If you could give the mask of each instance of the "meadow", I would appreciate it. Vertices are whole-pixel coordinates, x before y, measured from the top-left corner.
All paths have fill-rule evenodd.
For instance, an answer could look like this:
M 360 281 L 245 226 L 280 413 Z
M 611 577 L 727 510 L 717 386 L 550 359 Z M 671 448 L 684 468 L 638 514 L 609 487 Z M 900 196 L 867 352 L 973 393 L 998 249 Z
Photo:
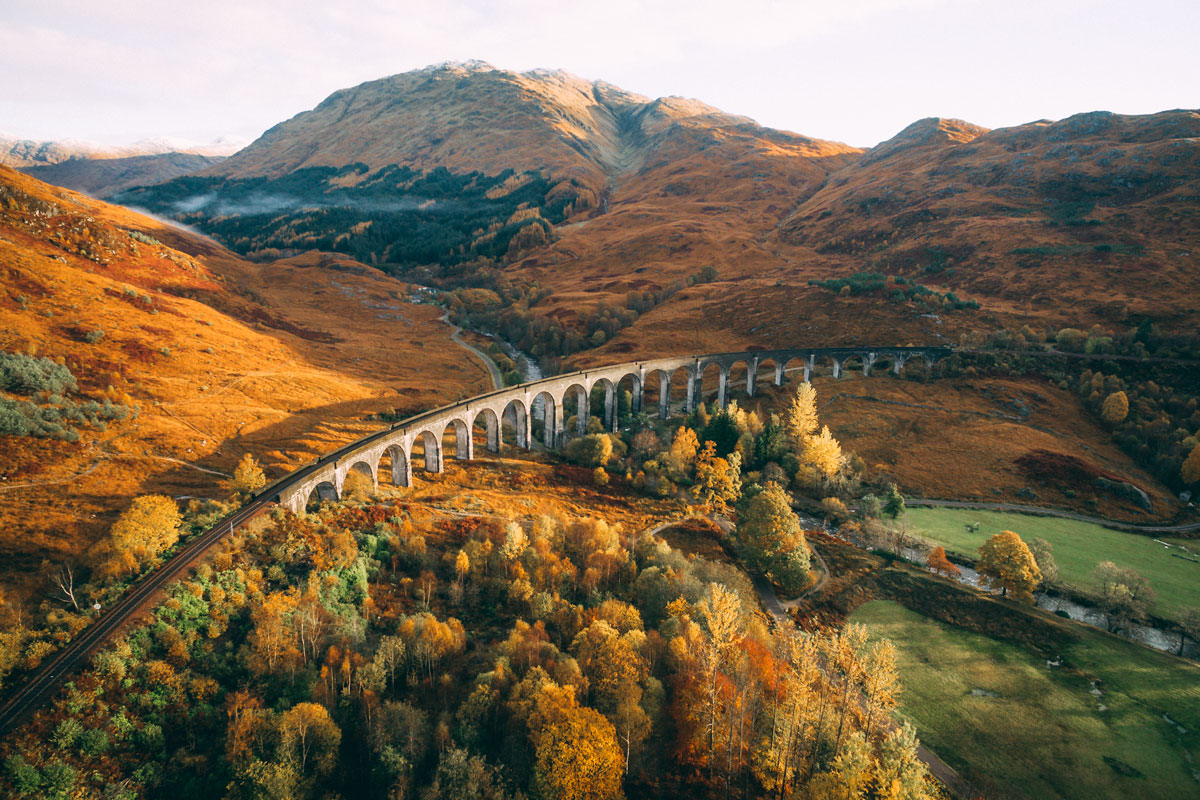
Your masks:
M 1146 797 L 1179 798 L 1200 796 L 1200 784 L 1193 767 L 1200 755 L 1200 667 L 1105 634 L 1072 626 L 1074 644 L 1064 645 L 1057 666 L 1022 646 L 943 624 L 890 601 L 873 601 L 858 608 L 848 619 L 866 625 L 873 636 L 891 639 L 897 646 L 903 690 L 902 713 L 914 722 L 922 740 L 989 798 L 1101 798 Z
M 1133 569 L 1149 581 L 1158 597 L 1151 611 L 1166 618 L 1177 618 L 1182 608 L 1200 606 L 1200 564 L 1175 555 L 1184 555 L 1182 550 L 1157 543 L 1152 537 L 1113 530 L 1093 524 L 1070 520 L 1010 513 L 940 508 L 911 508 L 903 518 L 917 536 L 971 559 L 978 557 L 978 546 L 1001 530 L 1015 530 L 1025 542 L 1041 537 L 1052 545 L 1060 581 L 1074 588 L 1090 591 L 1096 588 L 1091 573 L 1101 561 L 1109 560 L 1121 567 Z M 967 524 L 980 523 L 976 531 L 968 531 Z

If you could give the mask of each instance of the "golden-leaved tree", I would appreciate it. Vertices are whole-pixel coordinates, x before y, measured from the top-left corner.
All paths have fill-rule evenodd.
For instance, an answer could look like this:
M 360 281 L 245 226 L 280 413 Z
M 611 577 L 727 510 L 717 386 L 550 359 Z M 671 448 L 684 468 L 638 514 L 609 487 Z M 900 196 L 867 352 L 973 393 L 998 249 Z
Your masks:
M 1109 394 L 1102 404 L 1101 415 L 1105 422 L 1115 425 L 1125 420 L 1128 415 L 1129 409 L 1129 403 L 1127 395 L 1124 391 L 1119 391 Z
M 739 453 L 734 452 L 723 458 L 716 456 L 714 442 L 708 441 L 697 459 L 695 482 L 692 490 L 696 499 L 710 512 L 723 513 L 728 510 L 729 505 L 737 501 L 741 493 L 741 458 Z
M 266 481 L 264 472 L 250 453 L 245 453 L 235 468 L 230 486 L 236 492 L 250 494 L 266 485 Z
M 1200 483 L 1200 440 L 1193 447 L 1181 468 L 1181 478 L 1185 484 Z
M 530 735 L 534 745 L 535 761 L 534 781 L 540 795 L 557 800 L 616 800 L 622 797 L 623 760 L 614 726 L 595 709 L 579 706 L 573 687 L 562 687 L 549 682 L 543 686 L 536 699 L 536 709 L 529 721 Z
M 764 489 L 750 500 L 738 524 L 738 536 L 751 563 L 788 589 L 799 589 L 807 578 L 810 565 L 809 550 L 798 519 L 792 510 L 788 494 L 775 483 L 768 483 Z
M 1032 594 L 1043 578 L 1033 554 L 1017 533 L 1010 531 L 1003 531 L 989 538 L 980 548 L 980 556 L 975 567 L 991 586 L 1000 588 L 1003 597 L 1011 593 L 1017 599 L 1032 602 Z
M 182 518 L 173 499 L 161 495 L 149 495 L 135 498 L 131 505 L 112 526 L 107 544 L 108 558 L 101 568 L 102 573 L 115 576 L 131 574 L 139 568 L 154 562 L 161 553 L 175 544 L 179 537 L 179 528 Z
M 805 381 L 798 386 L 791 402 L 784 413 L 783 424 L 793 450 L 798 457 L 802 457 L 806 441 L 817 432 L 819 424 L 816 403 L 816 391 L 810 382 Z

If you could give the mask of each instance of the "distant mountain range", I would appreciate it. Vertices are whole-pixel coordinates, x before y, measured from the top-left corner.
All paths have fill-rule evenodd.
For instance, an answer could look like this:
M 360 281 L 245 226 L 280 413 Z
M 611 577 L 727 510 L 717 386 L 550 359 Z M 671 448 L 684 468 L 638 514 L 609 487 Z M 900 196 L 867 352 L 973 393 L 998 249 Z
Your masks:
M 636 328 L 697 347 L 708 329 L 746 340 L 842 341 L 858 336 L 903 341 L 956 340 L 961 332 L 1017 323 L 1126 325 L 1148 319 L 1173 328 L 1195 325 L 1200 291 L 1200 112 L 1184 110 L 1135 117 L 1096 112 L 991 131 L 959 120 L 924 119 L 869 150 L 764 127 L 694 100 L 645 97 L 559 71 L 512 72 L 470 62 L 438 65 L 341 90 L 218 163 L 171 165 L 193 173 L 163 181 L 95 175 L 87 190 L 193 224 L 245 256 L 275 258 L 309 250 L 338 251 L 387 269 L 452 284 L 539 286 L 528 312 L 565 331 L 594 324 L 597 307 L 636 309 Z M 642 348 L 645 338 L 606 331 L 601 351 Z

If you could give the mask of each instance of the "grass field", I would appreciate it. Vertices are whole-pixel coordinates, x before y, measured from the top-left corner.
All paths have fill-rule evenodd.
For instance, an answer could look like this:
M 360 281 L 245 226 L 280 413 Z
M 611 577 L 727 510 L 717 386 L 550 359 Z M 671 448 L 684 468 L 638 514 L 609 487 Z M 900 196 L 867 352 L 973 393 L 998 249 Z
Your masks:
M 1056 668 L 1025 648 L 936 622 L 891 601 L 873 601 L 858 608 L 849 619 L 896 643 L 904 688 L 902 712 L 916 724 L 921 739 L 989 798 L 1053 798 L 1093 800 L 1104 798 L 1200 798 L 1200 735 L 1200 667 L 1103 634 L 1076 627 L 1080 643 L 1063 648 L 1064 665 Z M 1164 713 L 1189 733 L 1164 720 Z M 1093 695 L 1093 681 L 1102 694 Z
M 1110 560 L 1120 566 L 1134 569 L 1149 581 L 1157 594 L 1154 613 L 1175 619 L 1182 607 L 1200 607 L 1200 564 L 1172 555 L 1183 551 L 1157 544 L 1151 537 L 1117 531 L 1078 521 L 1009 513 L 939 508 L 912 508 L 903 517 L 916 535 L 970 558 L 977 557 L 979 545 L 1001 530 L 1014 530 L 1027 542 L 1039 536 L 1051 543 L 1061 582 L 1087 591 L 1095 587 L 1090 574 L 1101 561 Z M 981 524 L 973 534 L 964 527 L 973 521 Z

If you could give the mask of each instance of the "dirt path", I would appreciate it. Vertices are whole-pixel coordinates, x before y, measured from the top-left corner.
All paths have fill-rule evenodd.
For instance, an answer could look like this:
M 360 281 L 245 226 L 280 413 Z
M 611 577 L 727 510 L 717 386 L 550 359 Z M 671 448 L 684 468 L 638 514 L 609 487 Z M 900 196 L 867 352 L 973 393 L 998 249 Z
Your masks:
M 462 328 L 449 321 L 449 312 L 446 312 L 439 320 L 453 329 L 451 337 L 454 342 L 474 355 L 482 361 L 488 372 L 495 391 L 504 388 L 503 378 L 500 371 L 494 361 L 483 351 L 465 342 L 461 337 Z
M 1168 533 L 1200 530 L 1200 522 L 1196 522 L 1173 525 L 1157 525 L 1145 523 L 1127 523 L 1060 510 L 1019 504 L 1004 503 L 944 500 L 916 498 L 905 498 L 906 505 L 916 507 L 940 507 L 1011 512 L 1040 516 L 1048 516 L 1085 522 L 1123 531 L 1154 533 Z

